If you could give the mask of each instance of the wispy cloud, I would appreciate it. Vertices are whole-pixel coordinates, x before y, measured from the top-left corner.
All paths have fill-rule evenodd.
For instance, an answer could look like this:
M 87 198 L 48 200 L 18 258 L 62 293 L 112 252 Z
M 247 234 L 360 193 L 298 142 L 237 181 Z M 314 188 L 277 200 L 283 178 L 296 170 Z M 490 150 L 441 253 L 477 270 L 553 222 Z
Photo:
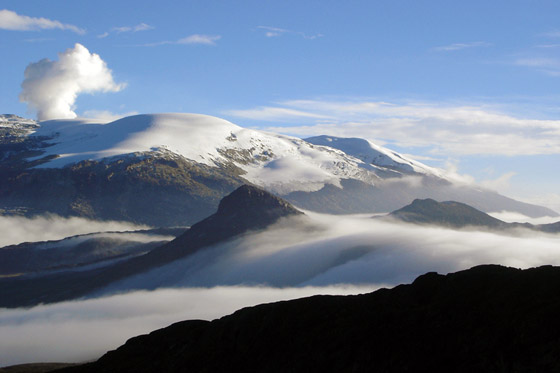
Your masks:
M 535 69 L 541 72 L 551 76 L 560 76 L 560 59 L 548 57 L 529 57 L 527 58 L 520 58 L 515 61 L 515 65 L 527 67 Z
M 221 35 L 210 35 L 198 34 L 194 34 L 174 41 L 164 41 L 152 43 L 144 44 L 143 46 L 151 47 L 163 45 L 197 45 L 195 44 L 204 45 L 212 45 L 210 46 L 216 45 L 216 42 L 221 39 Z
M 0 247 L 27 242 L 57 240 L 76 235 L 98 232 L 113 231 L 121 231 L 143 229 L 148 227 L 141 225 L 135 225 L 129 222 L 107 221 L 98 221 L 77 217 L 66 218 L 56 215 L 49 214 L 31 218 L 27 218 L 19 216 L 0 216 Z
M 241 118 L 293 124 L 296 119 L 299 125 L 268 126 L 268 130 L 302 136 L 327 135 L 346 137 L 360 137 L 369 139 L 382 145 L 388 143 L 406 148 L 428 148 L 431 155 L 465 155 L 472 154 L 517 155 L 560 154 L 560 120 L 533 119 L 520 117 L 500 111 L 487 105 L 475 104 L 456 105 L 441 103 L 411 102 L 407 103 L 391 103 L 380 101 L 352 100 L 343 101 L 323 100 L 295 100 L 282 102 L 272 106 L 243 110 L 233 110 L 226 113 Z
M 545 49 L 554 48 L 559 48 L 560 46 L 560 44 L 543 44 L 535 46 L 538 48 L 547 48 Z
M 492 44 L 487 42 L 479 41 L 475 42 L 461 43 L 454 43 L 449 45 L 441 46 L 433 48 L 434 51 L 454 51 L 471 48 L 485 47 L 489 47 L 493 45 Z
M 542 36 L 550 38 L 560 38 L 560 30 L 552 30 L 547 32 L 546 32 L 542 34 Z
M 310 118 L 325 119 L 330 118 L 326 115 L 287 108 L 277 107 L 258 107 L 258 108 L 242 110 L 232 110 L 227 112 L 227 114 L 243 118 L 248 118 L 258 120 L 277 121 L 296 120 L 302 118 Z
M 128 33 L 132 32 L 133 33 L 141 31 L 145 31 L 154 29 L 155 27 L 152 26 L 145 23 L 141 23 L 135 26 L 127 26 L 115 27 L 110 30 L 110 31 L 105 32 L 102 34 L 98 35 L 98 38 L 104 38 L 108 36 L 112 33 Z
M 290 30 L 276 27 L 264 26 L 258 26 L 257 28 L 264 31 L 266 37 L 278 37 L 287 34 L 297 35 L 305 39 L 311 40 L 324 36 L 320 33 L 314 34 L 307 34 L 303 32 Z
M 106 110 L 88 110 L 83 113 L 83 117 L 86 118 L 96 119 L 102 122 L 108 123 L 128 116 L 137 115 L 139 112 L 133 111 L 122 113 L 114 113 L 110 111 Z
M 56 20 L 52 20 L 45 18 L 39 18 L 20 15 L 13 11 L 5 9 L 0 10 L 0 29 L 18 31 L 35 31 L 49 29 L 53 29 L 68 30 L 80 34 L 84 34 L 85 30 L 74 25 L 66 24 Z

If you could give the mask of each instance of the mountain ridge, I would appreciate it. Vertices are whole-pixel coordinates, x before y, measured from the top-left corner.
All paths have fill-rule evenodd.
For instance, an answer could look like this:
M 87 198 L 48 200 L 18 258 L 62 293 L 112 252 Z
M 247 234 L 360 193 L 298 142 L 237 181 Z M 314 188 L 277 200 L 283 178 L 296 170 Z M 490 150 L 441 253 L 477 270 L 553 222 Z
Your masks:
M 554 371 L 560 367 L 560 346 L 556 343 L 560 335 L 560 322 L 557 317 L 560 307 L 560 267 L 545 266 L 523 270 L 493 265 L 483 265 L 459 272 L 443 275 L 432 272 L 422 275 L 410 284 L 354 296 L 317 296 L 244 308 L 222 318 L 211 321 L 194 320 L 179 322 L 146 335 L 133 337 L 116 350 L 108 352 L 96 362 L 66 369 L 59 372 L 133 371 L 142 372 L 178 372 L 186 369 L 203 372 L 236 371 L 298 372 L 319 371 L 404 371 L 408 370 L 431 371 Z
M 424 224 L 432 224 L 451 228 L 482 227 L 497 230 L 501 230 L 521 228 L 544 232 L 553 233 L 560 232 L 560 222 L 545 224 L 535 225 L 527 223 L 508 223 L 493 217 L 473 207 L 466 204 L 454 201 L 447 201 L 439 202 L 429 198 L 427 199 L 416 199 L 410 204 L 392 212 L 384 218 L 396 219 L 407 223 Z

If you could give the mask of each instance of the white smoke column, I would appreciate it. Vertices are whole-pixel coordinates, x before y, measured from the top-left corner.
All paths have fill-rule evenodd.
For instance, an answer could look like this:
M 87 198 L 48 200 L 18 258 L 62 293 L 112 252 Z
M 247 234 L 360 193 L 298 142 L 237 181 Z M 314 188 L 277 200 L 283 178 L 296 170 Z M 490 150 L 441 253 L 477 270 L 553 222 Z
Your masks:
M 71 119 L 77 116 L 73 109 L 78 95 L 82 93 L 109 92 L 117 92 L 124 88 L 125 84 L 117 84 L 113 79 L 111 71 L 97 53 L 90 53 L 88 49 L 82 45 L 77 43 L 74 47 L 58 54 L 59 60 L 55 61 L 45 59 L 29 64 L 25 70 L 20 101 L 28 103 L 28 107 L 37 111 L 38 120 L 57 119 Z

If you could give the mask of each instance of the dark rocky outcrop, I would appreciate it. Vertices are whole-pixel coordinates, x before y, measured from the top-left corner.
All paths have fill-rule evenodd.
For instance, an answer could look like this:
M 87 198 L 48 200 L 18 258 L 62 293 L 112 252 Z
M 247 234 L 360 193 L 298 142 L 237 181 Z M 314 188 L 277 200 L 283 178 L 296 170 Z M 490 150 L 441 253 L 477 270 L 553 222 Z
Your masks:
M 413 283 L 358 296 L 319 296 L 246 308 L 212 322 L 197 320 L 180 322 L 146 335 L 135 337 L 116 350 L 109 352 L 96 362 L 63 370 L 69 372 L 316 372 L 398 372 L 415 371 L 491 372 L 560 371 L 560 268 L 548 266 L 525 270 L 487 265 L 447 275 L 429 273 L 419 277 Z

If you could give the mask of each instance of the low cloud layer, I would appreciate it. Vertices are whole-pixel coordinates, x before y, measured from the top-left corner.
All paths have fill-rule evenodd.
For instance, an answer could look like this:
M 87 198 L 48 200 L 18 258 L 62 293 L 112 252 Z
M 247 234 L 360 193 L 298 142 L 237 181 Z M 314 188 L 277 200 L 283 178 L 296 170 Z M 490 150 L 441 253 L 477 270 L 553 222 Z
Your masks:
M 298 298 L 319 294 L 354 294 L 374 291 L 377 286 L 340 286 L 336 287 L 278 289 L 262 287 L 219 287 L 208 289 L 166 289 L 153 292 L 137 292 L 103 298 L 36 307 L 28 310 L 18 309 L 12 310 L 0 309 L 0 367 L 10 365 L 32 362 L 81 362 L 98 358 L 107 351 L 116 348 L 125 342 L 128 338 L 170 325 L 175 322 L 188 319 L 200 319 L 211 320 L 231 313 L 240 308 L 268 302 Z
M 29 64 L 25 70 L 20 101 L 27 103 L 29 109 L 36 110 L 38 120 L 59 119 L 71 119 L 77 117 L 74 111 L 74 105 L 78 96 L 83 93 L 110 92 L 118 92 L 126 85 L 115 83 L 111 71 L 98 54 L 92 53 L 81 44 L 75 44 L 74 48 L 70 48 L 63 52 L 58 54 L 58 62 L 45 59 Z
M 311 219 L 299 218 L 284 220 L 265 232 L 249 235 L 231 242 L 213 247 L 181 260 L 110 286 L 102 294 L 133 289 L 150 289 L 169 286 L 201 286 L 205 287 L 242 284 L 282 286 L 320 286 L 346 283 L 351 284 L 384 283 L 393 285 L 411 281 L 419 275 L 431 271 L 446 273 L 465 269 L 482 264 L 499 264 L 521 268 L 550 264 L 560 264 L 560 235 L 546 234 L 521 229 L 507 233 L 475 230 L 454 230 L 442 228 L 381 221 L 365 216 L 336 216 L 308 213 Z
M 506 234 L 475 230 L 456 231 L 442 228 L 380 221 L 367 215 L 353 216 L 333 216 L 307 212 L 307 216 L 282 220 L 266 231 L 241 237 L 234 241 L 209 248 L 185 259 L 121 282 L 98 293 L 106 295 L 100 298 L 35 307 L 30 309 L 0 310 L 0 366 L 33 361 L 82 361 L 96 358 L 109 349 L 114 349 L 131 337 L 186 319 L 213 319 L 250 305 L 317 294 L 345 294 L 369 292 L 379 288 L 410 282 L 419 275 L 431 271 L 446 273 L 466 269 L 479 264 L 500 264 L 520 268 L 560 263 L 560 235 L 545 234 L 521 229 Z M 126 294 L 108 295 L 133 289 L 151 289 L 161 287 L 155 291 L 136 291 Z M 190 288 L 169 289 L 182 286 Z
M 61 23 L 62 22 L 41 17 L 39 18 L 20 15 L 13 11 L 5 9 L 0 10 L 0 29 L 16 31 L 34 31 L 48 29 L 52 29 L 69 30 L 79 34 L 84 34 L 85 30 L 74 25 Z
M 139 226 L 127 222 L 105 221 L 95 221 L 77 217 L 65 218 L 54 215 L 49 215 L 30 218 L 20 217 L 0 216 L 0 247 L 27 242 L 31 242 L 63 239 L 63 238 L 80 234 L 99 232 L 136 230 L 146 228 L 146 226 Z

